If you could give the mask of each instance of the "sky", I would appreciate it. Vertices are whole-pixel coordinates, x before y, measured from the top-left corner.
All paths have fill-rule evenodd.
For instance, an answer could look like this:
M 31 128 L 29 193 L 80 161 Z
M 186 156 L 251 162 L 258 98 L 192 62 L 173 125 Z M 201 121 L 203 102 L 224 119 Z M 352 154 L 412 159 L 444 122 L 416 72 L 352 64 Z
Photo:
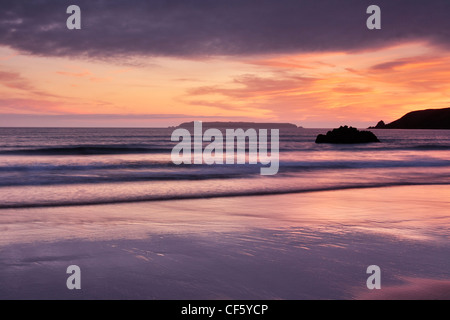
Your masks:
M 127 0 L 36 0 L 2 0 L 0 16 L 0 126 L 81 127 L 166 127 L 189 121 L 235 121 L 288 122 L 304 127 L 327 128 L 346 124 L 358 127 L 374 125 L 380 120 L 390 122 L 413 110 L 450 107 L 450 0 L 395 0 L 314 0 Z M 368 30 L 366 8 L 373 3 L 381 7 L 381 30 Z M 81 8 L 81 30 L 70 30 L 66 27 L 67 7 L 74 4 Z

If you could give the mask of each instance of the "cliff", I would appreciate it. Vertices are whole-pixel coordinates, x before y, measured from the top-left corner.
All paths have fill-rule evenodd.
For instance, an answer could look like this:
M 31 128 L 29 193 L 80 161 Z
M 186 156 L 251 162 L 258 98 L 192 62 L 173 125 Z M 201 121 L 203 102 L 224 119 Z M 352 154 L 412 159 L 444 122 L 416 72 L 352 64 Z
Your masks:
M 450 129 L 450 108 L 445 108 L 443 109 L 431 109 L 415 111 L 408 113 L 399 119 L 386 125 L 382 120 L 375 127 L 371 127 L 368 129 Z

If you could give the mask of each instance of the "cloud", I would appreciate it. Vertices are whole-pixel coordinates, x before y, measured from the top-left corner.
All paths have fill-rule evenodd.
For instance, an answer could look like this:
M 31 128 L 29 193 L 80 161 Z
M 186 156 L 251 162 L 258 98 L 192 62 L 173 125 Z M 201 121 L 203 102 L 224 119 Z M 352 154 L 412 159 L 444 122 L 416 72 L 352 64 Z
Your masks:
M 66 76 L 79 78 L 84 77 L 90 76 L 93 74 L 89 72 L 88 71 L 82 72 L 77 72 L 79 73 L 73 72 L 58 71 L 57 74 Z
M 60 108 L 60 104 L 56 102 L 41 100 L 43 99 L 21 98 L 5 98 L 1 97 L 0 100 L 0 106 L 1 118 L 6 123 L 9 121 L 4 117 L 7 113 L 24 112 L 33 113 L 40 112 L 45 109 L 48 112 L 57 112 Z
M 406 69 L 419 68 L 423 69 L 425 67 L 429 67 L 435 65 L 441 64 L 443 59 L 439 56 L 419 55 L 420 56 L 415 56 L 407 58 L 403 58 L 385 62 L 372 66 L 369 71 L 382 72 L 391 71 L 395 71 L 401 69 Z
M 27 91 L 31 91 L 35 89 L 33 85 L 26 79 L 22 77 L 19 73 L 14 72 L 0 71 L 0 84 L 11 89 L 23 90 Z
M 379 64 L 375 65 L 370 68 L 373 70 L 391 70 L 404 65 L 408 64 L 408 61 L 402 60 L 398 60 L 396 61 L 392 61 Z
M 287 121 L 294 118 L 301 124 L 309 126 L 328 124 L 338 125 L 347 124 L 366 127 L 375 124 L 374 118 L 378 120 L 392 121 L 407 112 L 417 109 L 445 107 L 450 101 L 448 94 L 450 86 L 447 80 L 450 74 L 450 57 L 442 50 L 423 50 L 422 45 L 408 44 L 410 45 L 390 47 L 373 53 L 347 54 L 342 53 L 304 54 L 283 55 L 278 57 L 268 57 L 268 64 L 261 58 L 256 65 L 264 65 L 268 67 L 258 74 L 245 74 L 232 78 L 227 82 L 206 86 L 193 87 L 185 93 L 183 102 L 196 106 L 209 106 L 224 110 L 254 110 L 255 115 L 274 120 Z M 306 69 L 301 65 L 294 67 L 278 61 L 302 62 L 305 66 L 312 65 L 316 67 L 312 70 Z M 347 119 L 358 119 L 351 123 Z M 411 56 L 415 52 L 421 53 Z
M 117 59 L 122 57 L 145 56 L 197 57 L 201 56 L 270 54 L 296 52 L 341 51 L 355 51 L 390 45 L 403 41 L 424 40 L 447 48 L 450 44 L 450 20 L 448 16 L 450 5 L 449 0 L 395 0 L 378 0 L 377 4 L 382 8 L 382 29 L 373 31 L 366 28 L 366 9 L 373 1 L 361 0 L 317 0 L 313 1 L 289 0 L 282 1 L 268 0 L 154 0 L 150 1 L 138 0 L 121 1 L 115 0 L 76 0 L 81 9 L 82 30 L 67 30 L 66 25 L 66 9 L 74 1 L 60 0 L 2 0 L 2 9 L 0 13 L 0 44 L 36 55 L 78 57 L 101 59 Z
M 0 85 L 1 85 L 10 89 L 18 90 L 24 92 L 28 93 L 35 97 L 48 98 L 61 98 L 61 96 L 54 94 L 49 93 L 38 89 L 29 79 L 25 78 L 18 72 L 4 71 L 0 70 Z
M 16 52 L 13 53 L 6 56 L 2 56 L 0 57 L 0 61 L 6 61 L 11 59 L 17 56 L 18 55 L 20 54 Z
M 305 87 L 316 79 L 299 76 L 287 76 L 283 78 L 275 78 L 261 77 L 251 74 L 246 74 L 234 78 L 232 82 L 233 88 L 225 88 L 217 86 L 203 86 L 188 90 L 188 95 L 192 96 L 205 95 L 221 95 L 237 99 L 247 99 L 265 96 L 277 96 L 296 92 Z
M 333 88 L 332 90 L 339 93 L 350 94 L 355 94 L 368 93 L 374 90 L 370 89 L 372 88 L 363 87 L 365 88 L 360 87 L 344 85 L 340 85 L 340 86 Z
M 111 80 L 111 77 L 95 77 L 90 71 L 76 72 L 57 71 L 56 74 L 69 77 L 76 78 L 83 78 L 87 79 L 92 82 L 97 83 L 107 82 Z
M 188 90 L 184 96 L 180 98 L 186 104 L 197 106 L 204 106 L 217 108 L 226 111 L 232 110 L 244 112 L 251 112 L 255 118 L 266 118 L 270 117 L 274 120 L 283 119 L 287 113 L 300 113 L 312 105 L 317 104 L 320 99 L 315 93 L 309 91 L 313 88 L 316 81 L 321 80 L 313 77 L 308 77 L 280 72 L 276 72 L 269 76 L 259 76 L 252 74 L 245 74 L 235 77 L 227 83 L 222 85 L 194 87 Z

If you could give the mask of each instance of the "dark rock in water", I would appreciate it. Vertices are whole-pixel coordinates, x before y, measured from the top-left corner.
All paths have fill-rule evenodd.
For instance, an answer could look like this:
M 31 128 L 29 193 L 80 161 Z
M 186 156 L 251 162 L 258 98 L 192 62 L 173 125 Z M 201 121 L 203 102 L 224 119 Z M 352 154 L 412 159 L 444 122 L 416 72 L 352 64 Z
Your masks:
M 326 135 L 320 134 L 317 137 L 315 142 L 318 143 L 345 144 L 369 143 L 376 142 L 380 142 L 378 138 L 370 131 L 360 131 L 355 128 L 346 126 L 342 126 L 337 129 L 333 129 L 332 131 L 328 131 Z

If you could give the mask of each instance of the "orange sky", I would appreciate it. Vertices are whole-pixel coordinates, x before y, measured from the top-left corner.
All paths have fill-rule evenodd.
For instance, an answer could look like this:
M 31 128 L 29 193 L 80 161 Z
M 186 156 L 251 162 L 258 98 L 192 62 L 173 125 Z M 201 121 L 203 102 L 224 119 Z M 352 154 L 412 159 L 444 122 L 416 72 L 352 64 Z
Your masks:
M 168 58 L 135 57 L 126 60 L 96 61 L 41 57 L 21 54 L 7 47 L 0 47 L 0 126 L 45 125 L 38 116 L 57 115 L 93 115 L 93 117 L 71 122 L 75 126 L 165 126 L 193 120 L 220 120 L 269 121 L 291 122 L 306 127 L 333 127 L 345 124 L 362 127 L 373 125 L 380 120 L 391 122 L 411 110 L 448 107 L 450 99 L 450 58 L 446 52 L 425 43 L 415 42 L 363 52 L 326 52 L 301 54 L 204 58 L 195 60 Z M 21 115 L 36 115 L 35 121 L 22 122 Z M 103 118 L 103 114 L 122 115 L 112 120 Z M 130 115 L 149 115 L 142 118 Z

